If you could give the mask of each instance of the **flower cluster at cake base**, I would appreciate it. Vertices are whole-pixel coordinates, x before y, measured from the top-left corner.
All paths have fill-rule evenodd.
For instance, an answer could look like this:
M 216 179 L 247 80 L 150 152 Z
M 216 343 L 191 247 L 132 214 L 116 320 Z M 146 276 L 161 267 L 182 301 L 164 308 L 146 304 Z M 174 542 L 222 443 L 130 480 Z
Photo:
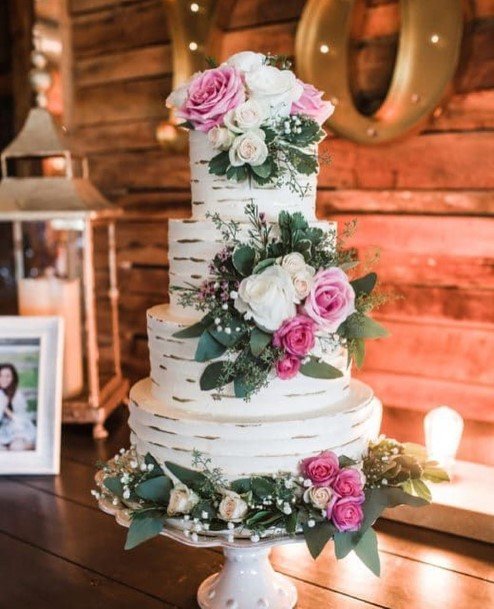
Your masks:
M 235 396 L 247 399 L 276 376 L 285 381 L 299 374 L 320 379 L 341 378 L 353 358 L 359 368 L 364 360 L 365 340 L 386 336 L 387 331 L 367 314 L 386 297 L 373 292 L 377 279 L 375 272 L 351 280 L 347 273 L 357 265 L 354 253 L 341 247 L 334 233 L 310 226 L 301 213 L 280 212 L 277 224 L 269 224 L 253 203 L 249 203 L 244 210 L 250 224 L 247 233 L 241 233 L 240 224 L 233 220 L 226 222 L 217 214 L 210 216 L 223 237 L 225 245 L 210 264 L 210 277 L 199 286 L 171 287 L 180 292 L 179 301 L 183 306 L 192 306 L 205 313 L 201 321 L 174 334 L 175 338 L 199 338 L 195 358 L 198 362 L 212 362 L 205 368 L 200 380 L 201 390 L 219 390 L 233 382 Z M 348 349 L 348 358 L 344 357 L 343 349 Z
M 196 542 L 200 535 L 217 534 L 234 543 L 235 538 L 249 536 L 252 542 L 274 535 L 303 535 L 313 558 L 317 557 L 329 540 L 333 539 L 337 558 L 342 558 L 353 550 L 374 573 L 380 573 L 376 536 L 372 526 L 384 509 L 402 504 L 419 507 L 430 502 L 430 493 L 426 481 L 439 482 L 448 480 L 448 476 L 435 462 L 427 460 L 424 448 L 414 444 L 403 444 L 383 437 L 371 444 L 360 462 L 326 451 L 301 461 L 298 475 L 281 472 L 274 476 L 258 475 L 227 482 L 221 469 L 213 467 L 211 460 L 195 451 L 192 470 L 168 461 L 162 467 L 150 453 L 141 458 L 133 448 L 121 452 L 100 467 L 99 490 L 92 492 L 98 500 L 104 499 L 129 510 L 132 519 L 125 548 L 130 549 L 160 533 L 168 521 L 180 522 L 185 536 Z
M 211 145 L 217 153 L 209 163 L 209 172 L 236 181 L 251 180 L 259 185 L 272 184 L 284 184 L 302 196 L 306 194 L 298 179 L 300 175 L 310 175 L 318 172 L 317 144 L 326 136 L 321 126 L 335 109 L 331 102 L 322 100 L 322 93 L 310 85 L 299 80 L 290 69 L 290 62 L 284 58 L 243 51 L 231 57 L 223 64 L 196 74 L 186 83 L 171 93 L 167 100 L 168 107 L 175 109 L 175 115 L 184 120 L 183 127 L 200 131 L 206 134 Z

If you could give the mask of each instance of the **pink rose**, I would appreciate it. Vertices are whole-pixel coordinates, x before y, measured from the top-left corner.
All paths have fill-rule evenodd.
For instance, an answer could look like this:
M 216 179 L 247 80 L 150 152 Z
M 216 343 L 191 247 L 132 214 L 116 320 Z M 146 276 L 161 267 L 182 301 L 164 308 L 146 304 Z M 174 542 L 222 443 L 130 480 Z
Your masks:
M 276 364 L 276 371 L 279 378 L 283 380 L 287 380 L 293 378 L 299 371 L 301 366 L 301 362 L 295 355 L 287 354 L 280 360 Z
M 332 519 L 334 525 L 340 532 L 351 531 L 357 531 L 360 527 L 363 521 L 364 517 L 363 511 L 361 506 L 365 499 L 363 494 L 357 497 L 346 497 L 338 500 L 331 508 L 331 514 L 327 517 Z
M 314 457 L 307 458 L 302 461 L 301 466 L 303 474 L 310 479 L 313 484 L 320 486 L 332 483 L 336 477 L 339 471 L 339 464 L 337 455 L 330 451 L 325 451 Z
M 283 322 L 281 326 L 274 334 L 272 343 L 276 347 L 284 349 L 288 353 L 296 356 L 303 357 L 307 355 L 313 348 L 315 344 L 315 325 L 313 320 L 304 315 L 296 315 L 296 316 Z
M 217 68 L 207 70 L 198 75 L 190 84 L 186 101 L 177 112 L 177 116 L 189 121 L 200 131 L 207 132 L 213 127 L 221 124 L 226 113 L 245 101 L 245 91 L 240 71 L 230 66 L 224 65 Z
M 292 103 L 290 114 L 304 114 L 314 119 L 321 125 L 334 113 L 334 106 L 331 102 L 322 100 L 323 92 L 318 90 L 311 84 L 304 83 L 299 80 L 297 81 L 303 88 L 303 92 L 301 97 L 296 101 Z
M 348 467 L 341 470 L 334 481 L 333 486 L 334 491 L 341 497 L 357 497 L 361 495 L 363 491 L 364 482 L 364 478 L 360 470 Z
M 346 274 L 339 267 L 333 267 L 326 270 L 319 271 L 315 276 L 313 285 L 304 305 L 304 311 L 311 318 L 322 328 L 329 332 L 336 332 L 341 323 L 345 321 L 355 310 L 355 293 L 350 283 Z

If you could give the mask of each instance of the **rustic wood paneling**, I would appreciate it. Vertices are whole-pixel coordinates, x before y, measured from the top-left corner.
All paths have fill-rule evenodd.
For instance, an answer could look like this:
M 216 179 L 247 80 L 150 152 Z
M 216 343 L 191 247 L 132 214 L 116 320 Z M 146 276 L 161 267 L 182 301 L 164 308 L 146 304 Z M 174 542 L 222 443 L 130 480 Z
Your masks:
M 378 270 L 384 288 L 404 297 L 388 302 L 380 315 L 390 323 L 392 337 L 369 346 L 369 360 L 359 375 L 373 386 L 388 407 L 383 429 L 401 437 L 409 419 L 411 439 L 420 440 L 423 411 L 446 402 L 459 409 L 467 419 L 462 457 L 486 462 L 487 435 L 494 430 L 493 398 L 494 382 L 489 366 L 494 350 L 494 111 L 494 3 L 490 0 L 465 1 L 465 32 L 460 62 L 450 94 L 419 132 L 395 143 L 374 147 L 360 146 L 333 136 L 323 145 L 332 162 L 322 167 L 319 184 L 318 215 L 335 219 L 341 224 L 357 215 L 360 225 L 351 243 L 365 256 L 378 247 L 382 250 Z M 167 218 L 189 216 L 189 175 L 187 158 L 163 152 L 157 145 L 154 131 L 165 115 L 163 102 L 171 86 L 170 43 L 163 0 L 70 0 L 74 63 L 74 137 L 89 152 L 92 177 L 106 195 L 126 209 L 126 220 L 118 225 L 118 259 L 124 365 L 133 378 L 148 373 L 145 309 L 165 299 Z M 352 90 L 360 108 L 375 108 L 384 97 L 392 73 L 399 28 L 398 0 L 366 0 L 367 9 L 351 31 Z M 293 55 L 295 31 L 305 0 L 236 0 L 230 15 L 222 15 L 221 59 L 235 52 L 248 49 Z

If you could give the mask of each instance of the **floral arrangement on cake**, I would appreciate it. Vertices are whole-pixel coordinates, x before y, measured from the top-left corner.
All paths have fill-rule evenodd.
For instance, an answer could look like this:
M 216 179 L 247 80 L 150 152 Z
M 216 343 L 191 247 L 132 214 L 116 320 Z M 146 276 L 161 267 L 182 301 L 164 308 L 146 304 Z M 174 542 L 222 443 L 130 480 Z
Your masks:
M 426 482 L 448 481 L 448 475 L 435 462 L 427 460 L 425 448 L 414 444 L 403 444 L 382 436 L 377 442 L 369 444 L 368 450 L 360 462 L 326 451 L 301 461 L 299 475 L 254 476 L 227 482 L 221 470 L 211 467 L 211 462 L 199 453 L 194 454 L 193 470 L 169 462 L 165 462 L 166 472 L 149 453 L 142 459 L 133 448 L 121 452 L 101 467 L 99 479 L 99 490 L 92 491 L 96 498 L 130 510 L 131 521 L 126 544 L 127 550 L 159 534 L 169 519 L 180 519 L 185 535 L 195 541 L 203 534 L 223 532 L 230 543 L 237 537 L 248 535 L 253 543 L 269 535 L 303 534 L 312 556 L 316 559 L 329 540 L 333 540 L 337 559 L 343 558 L 352 551 L 376 574 L 380 572 L 376 533 L 371 527 L 384 509 L 402 504 L 419 507 L 431 502 L 431 494 Z
M 270 224 L 254 204 L 250 203 L 244 209 L 250 225 L 247 234 L 242 235 L 239 222 L 223 221 L 217 213 L 210 217 L 222 235 L 225 245 L 210 264 L 210 277 L 199 286 L 171 287 L 180 292 L 179 302 L 185 306 L 192 306 L 205 313 L 199 322 L 173 334 L 178 338 L 199 338 L 195 356 L 196 361 L 209 362 L 200 379 L 201 390 L 219 389 L 233 382 L 236 397 L 248 398 L 275 377 L 284 380 L 291 379 L 299 373 L 313 378 L 332 379 L 343 376 L 342 371 L 330 363 L 345 347 L 348 351 L 348 366 L 352 357 L 359 368 L 364 360 L 365 340 L 386 336 L 387 331 L 367 314 L 386 298 L 373 292 L 378 277 L 373 273 L 351 280 L 346 273 L 357 264 L 354 252 L 341 248 L 334 233 L 310 226 L 302 214 L 280 212 L 277 225 Z
M 208 164 L 210 173 L 238 181 L 249 179 L 260 185 L 269 184 L 286 184 L 303 197 L 304 192 L 297 179 L 299 174 L 310 175 L 318 171 L 317 144 L 326 136 L 321 126 L 333 112 L 335 106 L 321 98 L 323 93 L 298 79 L 290 69 L 291 64 L 286 58 L 251 52 L 240 52 L 218 66 L 211 60 L 212 67 L 193 76 L 188 82 L 174 90 L 167 99 L 167 106 L 174 109 L 175 116 L 183 120 L 182 127 L 204 132 L 213 148 L 218 151 Z

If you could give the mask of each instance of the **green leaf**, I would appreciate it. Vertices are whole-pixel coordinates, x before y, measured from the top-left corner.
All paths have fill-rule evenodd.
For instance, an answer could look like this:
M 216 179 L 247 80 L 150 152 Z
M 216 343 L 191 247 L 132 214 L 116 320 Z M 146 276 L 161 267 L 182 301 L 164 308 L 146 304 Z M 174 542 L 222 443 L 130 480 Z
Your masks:
M 448 482 L 450 481 L 450 477 L 446 471 L 439 467 L 433 466 L 428 466 L 427 463 L 423 471 L 423 478 L 433 483 Z
M 198 343 L 195 355 L 195 360 L 199 362 L 205 362 L 220 356 L 226 351 L 226 347 L 215 339 L 210 332 L 206 331 L 201 336 Z
M 335 555 L 338 560 L 345 558 L 354 548 L 358 542 L 353 536 L 351 532 L 340 532 L 336 531 L 334 536 Z
M 248 177 L 249 173 L 249 168 L 245 165 L 241 165 L 243 166 L 235 167 L 231 166 L 227 169 L 226 174 L 227 179 L 234 180 L 239 182 L 244 180 Z
M 309 362 L 301 365 L 300 372 L 306 376 L 314 378 L 331 379 L 341 378 L 343 375 L 341 371 L 325 362 L 319 361 L 311 355 Z
M 158 535 L 163 530 L 163 523 L 162 518 L 154 516 L 148 516 L 140 518 L 133 518 L 129 528 L 125 545 L 125 549 L 129 550 L 150 539 Z
M 350 282 L 355 292 L 356 296 L 363 294 L 370 294 L 374 288 L 376 284 L 377 280 L 377 273 L 372 272 L 360 278 L 354 280 Z
M 263 510 L 258 512 L 247 518 L 245 522 L 248 527 L 252 527 L 253 525 L 258 524 L 264 519 L 268 517 L 271 517 L 272 513 L 271 511 Z
M 216 511 L 211 501 L 204 500 L 199 502 L 192 510 L 191 513 L 192 518 L 196 518 L 203 519 L 203 512 L 207 513 L 208 517 L 207 519 L 210 521 L 216 518 Z
M 337 329 L 338 334 L 348 339 L 373 339 L 388 336 L 388 332 L 384 327 L 374 320 L 360 313 L 355 312 Z
M 343 455 L 338 458 L 340 468 L 345 468 L 354 466 L 357 462 L 354 460 L 344 455 Z
M 229 155 L 227 151 L 222 151 L 211 159 L 209 162 L 209 173 L 216 175 L 225 175 L 230 165 Z
M 252 274 L 257 274 L 261 272 L 270 266 L 271 266 L 276 262 L 276 258 L 272 257 L 266 259 L 261 261 L 255 265 L 252 271 Z
M 204 370 L 200 379 L 200 386 L 202 390 L 207 391 L 217 388 L 233 380 L 233 376 L 230 375 L 225 378 L 225 367 L 228 362 L 222 361 L 210 363 Z
M 148 475 L 152 477 L 157 476 L 164 474 L 164 472 L 162 468 L 158 462 L 151 453 L 147 453 L 144 458 L 144 461 L 146 465 L 153 465 L 153 469 L 152 470 Z
M 181 482 L 196 492 L 200 492 L 204 486 L 208 481 L 207 477 L 203 473 L 183 467 L 177 464 L 170 462 L 165 462 L 167 469 Z
M 160 476 L 151 478 L 139 484 L 136 488 L 136 493 L 140 498 L 157 503 L 161 504 L 166 506 L 169 502 L 170 492 L 173 486 L 172 481 L 166 476 Z
M 246 398 L 251 395 L 251 393 L 255 390 L 255 386 L 251 383 L 246 382 L 246 380 L 242 377 L 236 377 L 233 382 L 234 384 L 234 389 L 235 397 L 240 398 Z
M 353 348 L 352 353 L 355 363 L 356 367 L 360 369 L 364 363 L 365 355 L 365 341 L 362 339 L 353 339 Z
M 116 477 L 105 478 L 103 483 L 106 488 L 112 493 L 118 497 L 122 499 L 123 493 L 123 486 L 120 480 L 120 477 L 116 476 Z
M 251 482 L 252 482 L 250 478 L 243 478 L 241 479 L 237 479 L 230 484 L 230 489 L 239 494 L 243 494 L 248 493 L 251 489 Z
M 247 329 L 243 322 L 232 318 L 230 325 L 223 328 L 221 332 L 214 328 L 210 329 L 209 332 L 213 338 L 221 344 L 228 348 L 234 346 L 246 333 Z M 230 333 L 225 332 L 226 327 L 230 327 Z M 239 331 L 235 330 L 240 327 Z
M 250 349 L 252 353 L 257 358 L 272 341 L 272 334 L 267 333 L 263 331 L 259 328 L 255 327 L 252 332 L 250 336 Z
M 207 314 L 198 322 L 190 326 L 176 332 L 172 336 L 176 338 L 193 338 L 201 336 L 201 334 L 211 326 L 213 320 L 211 315 Z
M 336 533 L 336 529 L 330 521 L 317 522 L 314 527 L 310 527 L 306 524 L 303 525 L 303 529 L 304 537 L 311 555 L 315 559 L 319 556 L 327 543 L 334 535 Z
M 265 499 L 269 495 L 273 495 L 275 488 L 273 481 L 263 477 L 253 477 L 251 483 L 251 488 L 254 493 L 261 499 Z
M 293 534 L 296 532 L 297 526 L 297 513 L 293 510 L 292 513 L 288 515 L 285 516 L 284 520 L 286 529 L 288 534 Z
M 241 275 L 245 277 L 251 275 L 254 266 L 256 254 L 255 250 L 251 247 L 246 245 L 241 245 L 235 249 L 234 253 L 232 258 L 234 267 Z
M 251 169 L 253 173 L 260 177 L 265 179 L 269 178 L 272 173 L 273 169 L 273 163 L 271 158 L 267 156 L 267 158 L 263 164 L 255 166 L 251 165 Z
M 378 549 L 377 538 L 375 531 L 370 527 L 364 534 L 354 549 L 355 552 L 360 559 L 376 576 L 380 576 L 380 561 Z
M 410 482 L 415 494 L 419 497 L 430 503 L 432 500 L 432 495 L 430 490 L 426 484 L 420 479 L 411 479 Z

